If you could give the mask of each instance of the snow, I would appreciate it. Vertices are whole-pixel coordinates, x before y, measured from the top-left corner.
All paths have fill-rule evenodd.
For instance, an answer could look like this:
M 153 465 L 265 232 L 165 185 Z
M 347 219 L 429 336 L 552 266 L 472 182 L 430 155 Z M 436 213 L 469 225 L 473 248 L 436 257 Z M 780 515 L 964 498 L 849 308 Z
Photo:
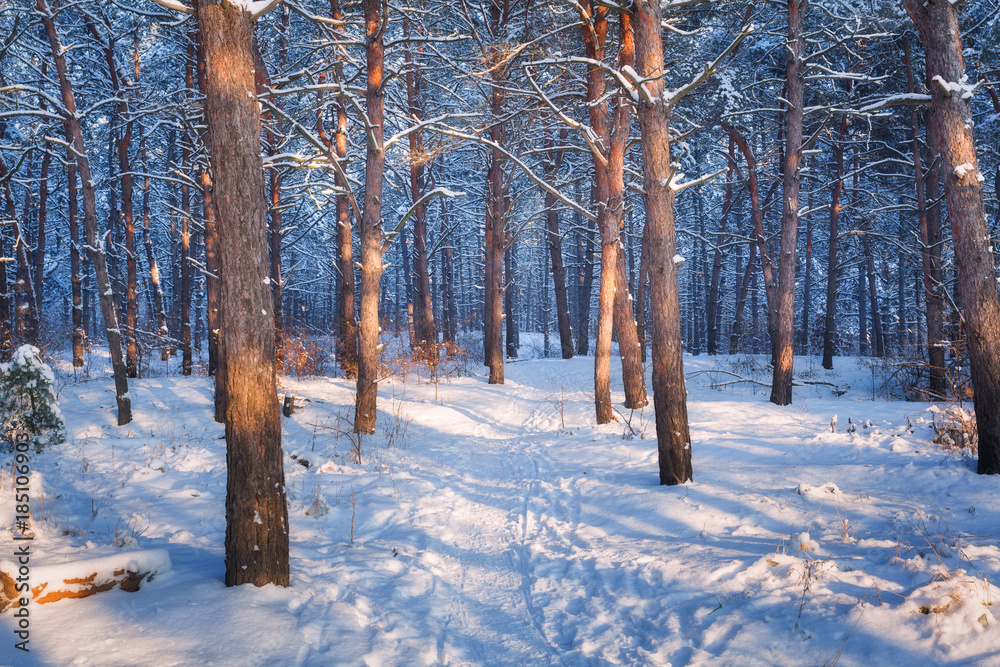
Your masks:
M 169 555 L 166 549 L 119 551 L 110 555 L 78 561 L 67 561 L 32 567 L 30 573 L 32 589 L 39 587 L 44 581 L 47 585 L 42 592 L 57 590 L 75 591 L 86 589 L 88 583 L 100 583 L 114 579 L 117 573 L 125 572 L 157 575 L 170 570 L 171 566 Z M 18 567 L 12 560 L 0 560 L 0 571 L 16 578 Z M 80 581 L 91 577 L 89 582 Z
M 68 440 L 32 457 L 35 528 L 32 563 L 36 568 L 92 558 L 131 559 L 130 549 L 163 549 L 174 566 L 134 593 L 118 591 L 31 607 L 31 654 L 12 655 L 14 618 L 0 613 L 0 662 L 20 665 L 232 665 L 429 664 L 796 665 L 949 664 L 1000 665 L 1000 635 L 995 613 L 1000 575 L 996 479 L 975 475 L 973 460 L 935 446 L 928 404 L 872 399 L 870 367 L 840 356 L 833 372 L 804 357 L 795 358 L 798 379 L 833 384 L 797 386 L 792 407 L 772 406 L 767 390 L 748 384 L 724 385 L 731 375 L 768 379 L 763 357 L 685 357 L 695 481 L 680 487 L 658 487 L 652 405 L 638 412 L 624 410 L 619 371 L 611 379 L 619 420 L 599 427 L 593 422 L 593 358 L 524 360 L 507 365 L 505 385 L 488 385 L 484 377 L 392 377 L 380 380 L 377 434 L 359 440 L 351 432 L 354 382 L 338 378 L 282 378 L 282 392 L 293 392 L 302 408 L 282 422 L 289 507 L 292 587 L 223 586 L 226 482 L 223 426 L 214 422 L 209 378 L 157 376 L 131 381 L 135 422 L 119 427 L 107 398 L 114 385 L 95 357 L 90 377 L 75 380 L 65 361 L 56 369 Z M 0 559 L 10 559 L 12 501 L 0 498 Z M 9 466 L 0 466 L 0 490 L 10 494 Z
M 962 100 L 968 100 L 972 98 L 980 84 L 970 84 L 968 80 L 968 75 L 964 74 L 958 82 L 950 82 L 946 81 L 940 75 L 936 75 L 932 78 L 932 82 L 936 83 L 942 90 L 945 97 L 950 97 L 955 93 L 959 93 Z

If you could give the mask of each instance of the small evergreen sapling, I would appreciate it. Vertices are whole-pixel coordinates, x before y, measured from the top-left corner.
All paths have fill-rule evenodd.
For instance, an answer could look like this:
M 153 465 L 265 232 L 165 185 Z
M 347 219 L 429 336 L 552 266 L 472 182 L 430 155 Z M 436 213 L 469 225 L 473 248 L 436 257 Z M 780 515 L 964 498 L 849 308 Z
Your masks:
M 39 452 L 46 444 L 57 444 L 64 441 L 64 422 L 59 409 L 57 396 L 54 387 L 54 375 L 50 367 L 40 360 L 38 348 L 24 344 L 15 353 L 10 363 L 0 364 L 0 449 L 12 450 L 15 442 L 27 441 Z

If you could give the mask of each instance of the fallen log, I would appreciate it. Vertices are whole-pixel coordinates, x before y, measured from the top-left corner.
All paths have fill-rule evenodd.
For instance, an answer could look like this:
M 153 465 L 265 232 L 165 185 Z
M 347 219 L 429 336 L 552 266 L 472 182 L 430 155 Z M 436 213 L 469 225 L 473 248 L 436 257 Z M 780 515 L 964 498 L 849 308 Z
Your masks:
M 138 591 L 142 582 L 151 581 L 155 576 L 171 569 L 171 562 L 167 551 L 163 549 L 124 552 L 99 558 L 55 564 L 32 566 L 27 571 L 32 603 L 42 604 L 68 598 L 82 598 L 117 587 L 128 592 Z M 24 581 L 22 566 L 11 561 L 0 561 L 0 614 L 7 609 L 20 607 L 27 602 L 27 592 L 20 583 Z

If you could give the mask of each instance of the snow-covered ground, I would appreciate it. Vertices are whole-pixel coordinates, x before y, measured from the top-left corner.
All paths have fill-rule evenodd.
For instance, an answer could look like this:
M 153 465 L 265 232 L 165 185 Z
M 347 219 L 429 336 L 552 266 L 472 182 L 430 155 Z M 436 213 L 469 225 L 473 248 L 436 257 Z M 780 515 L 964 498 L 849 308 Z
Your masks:
M 797 357 L 797 373 L 815 384 L 797 387 L 793 406 L 771 406 L 766 389 L 745 382 L 712 389 L 717 384 L 753 374 L 753 358 L 686 357 L 695 482 L 679 487 L 658 487 L 652 406 L 599 428 L 593 422 L 592 358 L 532 360 L 508 364 L 505 386 L 488 386 L 484 377 L 452 377 L 433 383 L 415 374 L 381 383 L 378 434 L 358 441 L 350 432 L 354 389 L 346 379 L 283 379 L 283 386 L 305 406 L 284 422 L 285 469 L 290 506 L 292 587 L 223 586 L 225 443 L 212 415 L 209 378 L 164 376 L 132 381 L 133 424 L 116 426 L 111 379 L 76 380 L 64 370 L 58 375 L 69 441 L 33 458 L 36 565 L 84 559 L 140 548 L 166 548 L 174 567 L 133 594 L 115 590 L 83 599 L 31 606 L 31 655 L 15 652 L 12 614 L 0 614 L 0 665 L 507 665 L 586 664 L 661 665 L 1000 665 L 1000 529 L 997 478 L 976 476 L 972 460 L 932 444 L 927 404 L 872 399 L 871 371 L 856 360 L 840 359 L 833 373 Z M 2 478 L 0 560 L 10 557 L 10 470 Z

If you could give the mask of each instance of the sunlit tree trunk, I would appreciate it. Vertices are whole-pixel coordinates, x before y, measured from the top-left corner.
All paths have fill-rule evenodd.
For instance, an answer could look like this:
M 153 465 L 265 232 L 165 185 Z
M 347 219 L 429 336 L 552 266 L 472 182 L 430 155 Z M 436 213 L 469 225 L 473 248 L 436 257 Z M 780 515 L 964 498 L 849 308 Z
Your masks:
M 676 251 L 673 211 L 674 191 L 668 186 L 671 176 L 669 110 L 664 101 L 663 60 L 663 45 L 661 37 L 661 12 L 659 0 L 636 0 L 634 20 L 637 71 L 645 79 L 650 99 L 641 98 L 638 109 L 643 155 L 643 169 L 647 222 L 649 227 L 650 277 L 650 299 L 652 315 L 652 380 L 659 458 L 660 484 L 672 485 L 683 483 L 692 479 L 691 445 L 686 406 L 686 391 L 683 369 L 678 280 L 678 265 L 673 261 Z
M 355 433 L 374 433 L 376 420 L 379 343 L 379 307 L 380 281 L 383 270 L 381 214 L 384 162 L 384 50 L 383 37 L 388 24 L 388 17 L 383 14 L 383 6 L 381 0 L 364 0 L 364 17 L 366 32 L 367 85 L 365 107 L 370 125 L 366 161 L 364 207 L 360 223 L 361 265 L 360 323 L 358 345 L 358 369 L 354 429 Z
M 924 46 L 932 100 L 931 124 L 941 158 L 946 199 L 965 316 L 977 424 L 979 454 L 978 473 L 1000 475 L 1000 367 L 1000 301 L 998 297 L 994 259 L 991 251 L 982 191 L 983 176 L 979 170 L 972 130 L 970 101 L 962 91 L 966 71 L 961 42 L 957 8 L 952 3 L 903 0 L 903 5 L 916 27 Z
M 805 73 L 803 23 L 809 0 L 788 0 L 788 24 L 786 77 L 788 98 L 785 114 L 785 145 L 782 172 L 782 201 L 781 238 L 779 254 L 777 283 L 773 290 L 775 299 L 769 299 L 773 365 L 771 402 L 777 405 L 789 405 L 792 400 L 794 337 L 794 310 L 796 262 L 802 138 L 803 138 Z
M 837 138 L 833 146 L 836 165 L 836 174 L 831 197 L 829 225 L 827 267 L 826 308 L 824 327 L 822 367 L 828 370 L 833 369 L 833 358 L 836 352 L 837 342 L 837 301 L 839 286 L 838 258 L 839 240 L 839 218 L 843 188 L 844 166 L 844 143 L 847 129 L 848 119 L 845 114 L 841 119 Z
M 273 301 L 269 287 L 264 281 L 269 269 L 265 226 L 267 213 L 260 145 L 260 114 L 254 86 L 252 37 L 254 24 L 249 13 L 235 4 L 218 5 L 209 0 L 198 0 L 197 12 L 205 63 L 205 102 L 206 138 L 213 178 L 218 242 L 221 310 L 219 342 L 226 369 L 217 380 L 224 381 L 226 398 L 225 429 L 227 447 L 226 550 L 226 584 L 289 585 L 289 535 L 281 443 L 281 418 L 277 399 Z
M 70 135 L 82 184 L 84 207 L 84 218 L 88 248 L 94 265 L 115 383 L 119 425 L 128 424 L 132 419 L 127 373 L 123 358 L 122 340 L 104 253 L 98 239 L 97 220 L 97 208 L 94 176 L 90 167 L 84 136 L 76 108 L 74 93 L 69 79 L 64 50 L 57 32 L 53 15 L 45 0 L 36 0 L 36 6 L 41 17 L 57 69 L 62 101 L 67 114 L 65 123 Z

